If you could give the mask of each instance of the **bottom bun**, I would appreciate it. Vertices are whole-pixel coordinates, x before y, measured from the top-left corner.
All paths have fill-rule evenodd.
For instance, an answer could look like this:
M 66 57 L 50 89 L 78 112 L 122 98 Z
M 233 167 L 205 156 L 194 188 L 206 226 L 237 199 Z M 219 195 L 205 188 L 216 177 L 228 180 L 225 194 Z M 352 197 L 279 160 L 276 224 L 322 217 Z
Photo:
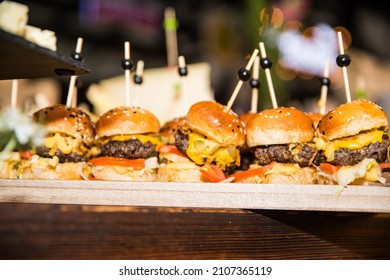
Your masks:
M 319 184 L 337 184 L 342 186 L 353 185 L 362 185 L 377 184 L 381 183 L 382 184 L 386 183 L 386 178 L 382 176 L 382 171 L 379 165 L 375 160 L 376 159 L 367 158 L 357 164 L 352 166 L 344 166 L 338 169 L 335 173 L 331 174 L 321 170 L 321 167 L 317 173 L 318 179 Z
M 290 174 L 270 174 L 266 175 L 262 183 L 265 184 L 316 184 L 317 181 L 316 176 L 316 172 L 312 168 L 306 167 L 304 168 L 300 168 L 296 173 Z
M 96 180 L 102 180 L 125 181 L 148 181 L 148 182 L 157 180 L 157 173 L 153 171 L 146 171 L 146 169 L 134 170 L 134 169 L 112 166 L 96 166 L 92 168 L 91 175 L 91 179 Z
M 308 167 L 301 168 L 296 164 L 281 164 L 279 163 L 275 165 L 274 169 L 270 171 L 268 175 L 262 176 L 252 176 L 239 181 L 239 183 L 272 184 L 317 184 L 317 175 L 316 171 L 312 168 Z M 259 166 L 251 166 L 251 168 L 256 168 Z
M 0 161 L 0 179 L 17 179 L 16 168 L 19 164 L 21 160 L 19 152 L 7 152 L 6 154 L 2 154 L 3 158 Z
M 175 163 L 165 163 L 160 165 L 158 172 L 158 181 L 169 182 L 204 182 L 208 181 L 203 178 L 203 177 L 199 166 L 191 162 L 179 162 Z
M 9 162 L 4 161 L 0 161 L 0 179 L 15 179 L 17 178 L 16 173 L 16 171 L 13 164 Z
M 22 163 L 23 168 L 18 170 L 18 179 L 26 179 L 57 180 L 79 180 L 88 179 L 91 169 L 90 165 L 85 162 L 71 163 L 59 163 L 54 166 L 50 165 L 44 166 L 36 164 L 29 164 L 30 163 L 26 162 Z M 49 161 L 52 159 L 46 159 Z M 41 159 L 41 161 L 45 159 Z

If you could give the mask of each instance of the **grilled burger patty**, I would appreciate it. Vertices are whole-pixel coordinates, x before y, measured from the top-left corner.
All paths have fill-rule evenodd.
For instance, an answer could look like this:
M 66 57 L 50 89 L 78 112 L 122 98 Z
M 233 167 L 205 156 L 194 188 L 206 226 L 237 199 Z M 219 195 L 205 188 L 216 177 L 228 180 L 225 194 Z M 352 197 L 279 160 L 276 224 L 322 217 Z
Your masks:
M 54 156 L 56 156 L 59 158 L 59 162 L 61 163 L 70 162 L 83 162 L 87 160 L 87 158 L 85 155 L 81 155 L 75 152 L 72 152 L 68 154 L 64 154 L 61 150 L 57 149 L 55 152 Z M 51 149 L 44 146 L 40 146 L 36 148 L 36 153 L 41 157 L 47 158 L 51 158 L 54 157 L 50 155 L 49 152 Z
M 188 134 L 190 132 L 183 127 L 181 127 L 176 131 L 175 136 L 175 144 L 178 149 L 184 154 L 186 154 L 186 150 L 188 147 L 189 143 Z
M 107 156 L 118 157 L 131 159 L 142 158 L 148 158 L 158 156 L 158 152 L 156 150 L 156 146 L 149 142 L 143 142 L 137 139 L 131 139 L 133 140 L 121 141 L 111 141 L 101 146 L 101 156 Z
M 376 142 L 369 145 L 361 149 L 356 150 L 352 150 L 345 148 L 341 148 L 335 151 L 334 160 L 329 163 L 336 165 L 353 165 L 357 164 L 366 158 L 371 158 L 375 159 L 379 163 L 386 162 L 387 158 L 388 148 L 390 144 L 390 140 L 387 135 L 383 135 L 382 142 Z M 326 158 L 323 151 L 319 151 L 315 158 L 313 162 L 316 166 L 323 162 L 327 162 Z
M 294 157 L 293 153 L 289 150 L 289 145 L 285 144 L 279 145 L 258 146 L 251 149 L 255 159 L 255 163 L 262 165 L 266 165 L 272 162 L 287 163 L 298 163 L 302 167 L 309 166 L 311 160 L 314 156 L 316 152 L 316 148 L 304 143 L 298 155 Z

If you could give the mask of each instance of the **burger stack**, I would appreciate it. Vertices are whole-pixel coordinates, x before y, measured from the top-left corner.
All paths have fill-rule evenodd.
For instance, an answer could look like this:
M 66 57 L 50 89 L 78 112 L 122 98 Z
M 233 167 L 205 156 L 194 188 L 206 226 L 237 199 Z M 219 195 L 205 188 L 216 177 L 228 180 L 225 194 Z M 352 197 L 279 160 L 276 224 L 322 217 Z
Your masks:
M 56 105 L 39 110 L 33 116 L 34 120 L 46 126 L 48 132 L 43 144 L 24 154 L 20 162 L 14 165 L 11 174 L 16 174 L 17 179 L 115 180 L 130 181 L 199 182 L 222 182 L 268 184 L 316 184 L 363 185 L 369 183 L 385 184 L 382 171 L 390 168 L 389 157 L 390 136 L 387 116 L 383 109 L 374 103 L 366 100 L 356 100 L 341 105 L 325 114 L 316 128 L 308 114 L 295 108 L 279 107 L 265 110 L 252 115 L 245 125 L 233 111 L 214 101 L 204 101 L 193 104 L 186 115 L 161 126 L 155 114 L 137 107 L 119 107 L 105 113 L 94 123 L 89 115 L 81 110 L 63 105 Z M 243 167 L 241 160 L 244 152 L 250 155 L 250 162 Z

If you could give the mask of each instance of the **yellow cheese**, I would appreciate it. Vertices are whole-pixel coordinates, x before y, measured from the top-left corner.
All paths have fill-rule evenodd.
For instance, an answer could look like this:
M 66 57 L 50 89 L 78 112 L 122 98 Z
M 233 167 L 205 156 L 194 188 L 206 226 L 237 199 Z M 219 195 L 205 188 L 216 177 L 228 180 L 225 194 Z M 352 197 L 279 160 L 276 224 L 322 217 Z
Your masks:
M 328 161 L 334 161 L 334 154 L 336 150 L 341 148 L 345 148 L 353 150 L 360 149 L 372 143 L 378 142 L 382 142 L 383 131 L 375 130 L 369 132 L 350 137 L 345 138 L 327 143 L 321 139 L 317 139 L 316 143 L 316 147 L 320 150 L 324 150 L 324 153 Z
M 198 165 L 207 164 L 214 162 L 221 168 L 225 170 L 226 166 L 234 162 L 238 165 L 240 164 L 240 158 L 238 149 L 233 146 L 222 147 L 217 143 L 211 140 L 206 138 L 198 133 L 194 132 L 189 134 L 189 144 L 186 151 L 187 155 Z
M 59 133 L 55 133 L 54 135 L 46 137 L 44 140 L 44 145 L 48 148 L 50 149 L 49 154 L 53 157 L 57 149 L 61 151 L 65 154 L 70 154 L 71 152 L 75 152 L 81 155 L 86 154 L 90 151 L 85 147 L 85 146 L 80 139 L 78 139 L 68 136 L 62 135 Z
M 115 135 L 107 138 L 103 140 L 102 144 L 105 144 L 111 141 L 125 141 L 137 139 L 144 143 L 149 142 L 158 147 L 159 146 L 163 145 L 162 141 L 157 137 L 152 135 L 142 135 L 139 134 L 135 135 Z
M 300 153 L 302 149 L 302 145 L 298 143 L 292 143 L 294 144 L 289 144 L 289 149 L 294 156 L 299 154 Z

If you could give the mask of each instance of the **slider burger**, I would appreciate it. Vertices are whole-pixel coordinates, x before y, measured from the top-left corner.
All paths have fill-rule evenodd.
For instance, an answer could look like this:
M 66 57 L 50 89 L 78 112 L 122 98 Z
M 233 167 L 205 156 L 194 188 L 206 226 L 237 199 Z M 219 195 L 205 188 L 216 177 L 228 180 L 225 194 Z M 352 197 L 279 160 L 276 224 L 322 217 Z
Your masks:
M 45 126 L 48 133 L 44 139 L 44 145 L 35 147 L 35 152 L 28 153 L 24 153 L 24 158 L 17 170 L 18 177 L 21 179 L 84 179 L 88 177 L 90 170 L 90 166 L 86 163 L 91 154 L 91 146 L 94 140 L 95 134 L 94 126 L 88 114 L 79 109 L 65 106 L 66 105 L 59 104 L 41 109 L 33 114 L 33 119 L 37 122 Z
M 97 136 L 96 143 L 100 150 L 99 156 L 91 159 L 88 163 L 92 164 L 91 178 L 99 180 L 119 180 L 142 181 L 155 181 L 157 177 L 158 164 L 156 148 L 162 144 L 158 134 L 160 127 L 159 119 L 152 113 L 138 107 L 128 107 L 122 106 L 110 110 L 102 115 L 96 123 L 96 132 Z
M 192 105 L 185 118 L 185 125 L 179 126 L 175 134 L 175 144 L 177 148 L 186 158 L 186 162 L 177 163 L 172 169 L 168 164 L 165 172 L 166 176 L 172 181 L 188 180 L 193 181 L 219 182 L 225 179 L 225 175 L 240 165 L 240 153 L 239 148 L 245 144 L 245 129 L 242 123 L 236 114 L 221 104 L 214 101 L 202 101 Z
M 354 101 L 340 105 L 326 114 L 321 120 L 316 131 L 315 143 L 318 150 L 318 154 L 315 159 L 315 164 L 319 166 L 320 172 L 320 180 L 326 183 L 335 183 L 345 186 L 349 184 L 364 184 L 368 182 L 385 182 L 381 175 L 381 170 L 380 166 L 389 168 L 388 157 L 390 141 L 388 130 L 388 119 L 386 114 L 381 107 L 372 102 L 365 100 L 354 100 Z
M 173 119 L 166 122 L 160 129 L 159 133 L 161 137 L 161 140 L 164 144 L 169 145 L 174 145 L 175 143 L 175 134 L 178 128 L 185 125 L 185 117 L 178 117 Z
M 161 128 L 159 133 L 164 144 L 158 147 L 157 150 L 159 153 L 159 162 L 160 162 L 158 174 L 158 180 L 168 182 L 202 182 L 203 176 L 198 165 L 197 165 L 187 157 L 185 153 L 181 152 L 176 146 L 175 135 L 179 128 L 185 125 L 186 119 L 185 117 L 178 117 L 166 122 Z
M 253 159 L 253 155 L 250 150 L 246 142 L 245 145 L 241 148 L 240 152 L 241 158 L 241 164 L 239 168 L 241 170 L 245 170 L 249 169 L 250 164 L 252 164 L 254 157 Z M 256 115 L 257 114 L 252 112 L 249 112 L 239 115 L 240 120 L 242 121 L 245 127 L 247 126 L 248 122 L 252 117 Z
M 258 113 L 248 121 L 246 129 L 247 137 L 246 139 L 249 150 L 253 156 L 253 161 L 248 170 L 235 173 L 230 175 L 235 182 L 264 183 L 297 184 L 311 184 L 315 183 L 315 169 L 310 166 L 316 153 L 316 150 L 312 142 L 315 132 L 311 118 L 306 113 L 294 108 L 279 107 L 279 108 L 268 109 Z

